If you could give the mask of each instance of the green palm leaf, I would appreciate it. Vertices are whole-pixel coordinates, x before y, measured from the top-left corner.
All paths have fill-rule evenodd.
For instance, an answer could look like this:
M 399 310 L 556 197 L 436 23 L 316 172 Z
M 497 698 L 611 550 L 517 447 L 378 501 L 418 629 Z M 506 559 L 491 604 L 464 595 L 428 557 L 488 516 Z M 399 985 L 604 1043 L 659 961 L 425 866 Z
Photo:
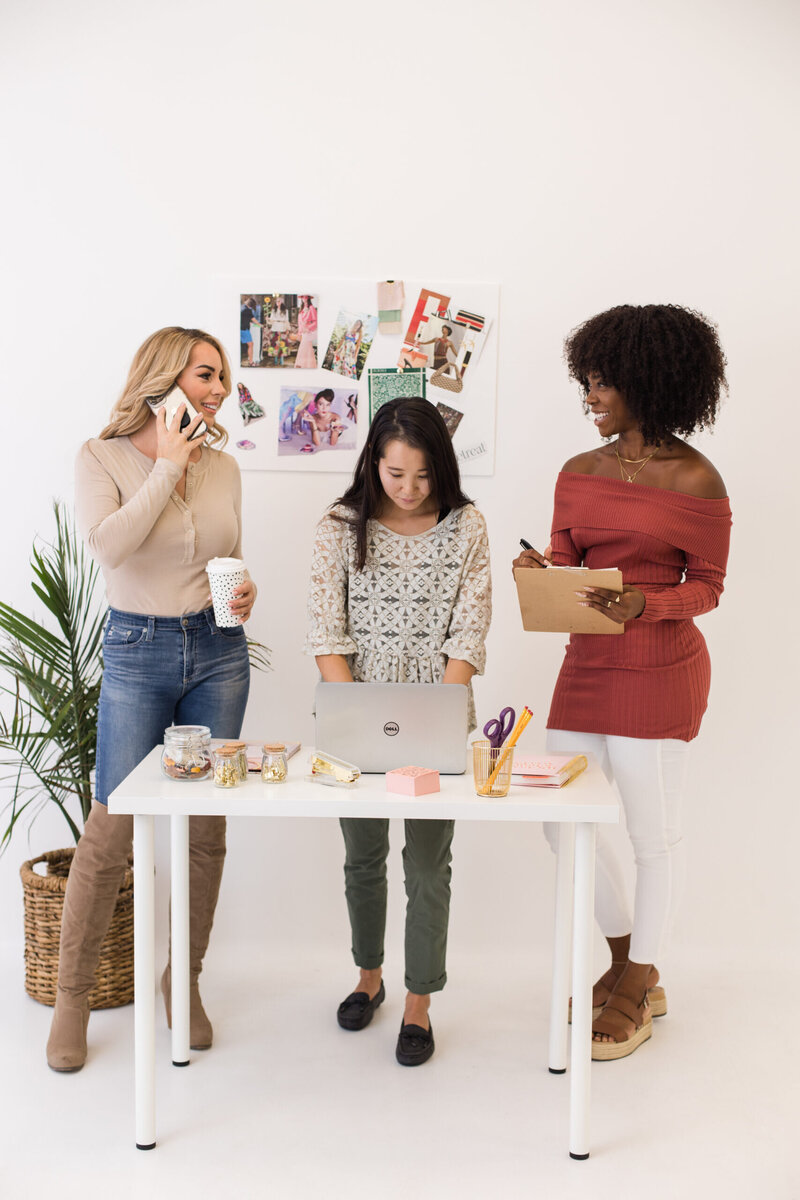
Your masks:
M 56 803 L 76 842 L 82 829 L 69 810 L 78 807 L 84 823 L 92 804 L 92 778 L 95 766 L 98 704 L 102 674 L 102 637 L 106 613 L 98 590 L 99 570 L 88 554 L 59 501 L 54 504 L 56 536 L 52 545 L 34 546 L 32 555 L 33 591 L 52 618 L 49 628 L 0 601 L 0 695 L 12 700 L 7 718 L 0 710 L 0 751 L 11 755 L 0 759 L 0 782 L 8 785 L 12 797 L 1 810 L 5 815 L 5 828 L 0 822 L 0 854 L 6 849 L 16 825 L 23 818 L 29 825 L 48 803 Z M 271 669 L 269 648 L 248 638 L 251 666 L 262 671 Z
M 51 546 L 34 547 L 31 563 L 34 577 L 31 587 L 52 618 L 51 628 L 0 602 L 0 692 L 14 700 L 9 717 L 0 716 L 0 749 L 11 756 L 0 760 L 0 780 L 10 786 L 11 798 L 4 807 L 5 827 L 0 830 L 0 851 L 5 849 L 20 818 L 31 823 L 46 804 L 56 803 L 76 841 L 92 804 L 92 776 L 95 764 L 97 712 L 102 671 L 101 647 L 104 611 L 98 591 L 98 569 L 86 552 L 60 502 L 54 504 L 56 536 Z M 80 810 L 80 824 L 71 814 L 70 805 Z

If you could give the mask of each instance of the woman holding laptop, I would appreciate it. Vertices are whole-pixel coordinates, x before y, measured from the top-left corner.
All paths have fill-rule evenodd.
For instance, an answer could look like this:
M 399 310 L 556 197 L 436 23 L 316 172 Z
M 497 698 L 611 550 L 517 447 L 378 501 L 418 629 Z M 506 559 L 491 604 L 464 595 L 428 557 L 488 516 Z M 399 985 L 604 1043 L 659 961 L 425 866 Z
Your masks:
M 569 374 L 585 389 L 584 403 L 604 443 L 567 461 L 557 479 L 551 539 L 552 562 L 558 566 L 619 567 L 624 580 L 622 594 L 590 586 L 577 593 L 575 602 L 594 609 L 614 624 L 625 625 L 622 636 L 571 634 L 548 716 L 548 751 L 592 751 L 619 788 L 637 866 L 635 904 L 631 915 L 621 872 L 606 837 L 598 834 L 596 900 L 597 918 L 611 951 L 611 967 L 594 986 L 593 1058 L 606 1059 L 625 1057 L 651 1035 L 652 1016 L 666 1013 L 666 999 L 655 963 L 663 953 L 681 889 L 683 869 L 680 811 L 690 741 L 697 735 L 708 698 L 711 668 L 704 639 L 691 618 L 715 608 L 723 589 L 731 520 L 725 485 L 711 462 L 681 438 L 713 424 L 725 382 L 725 360 L 714 326 L 701 314 L 672 305 L 622 306 L 595 316 L 572 332 L 564 345 Z M 514 567 L 547 567 L 545 557 L 527 549 L 514 561 Z M 548 826 L 547 839 L 555 846 L 559 827 Z
M 462 492 L 457 462 L 444 421 L 433 404 L 421 398 L 401 398 L 381 406 L 373 421 L 349 488 L 320 521 L 315 537 L 308 604 L 310 628 L 305 651 L 315 656 L 323 681 L 450 683 L 466 684 L 485 668 L 485 639 L 491 618 L 491 586 L 488 542 L 484 518 Z M 453 821 L 405 820 L 404 862 L 407 903 L 405 947 L 405 1010 L 396 1049 L 397 1060 L 404 1066 L 419 1066 L 433 1055 L 434 1041 L 429 1016 L 430 994 L 444 988 Z M 336 1016 L 342 1029 L 359 1030 L 367 1026 L 386 995 L 382 975 L 387 890 L 388 820 L 341 819 L 345 845 L 345 887 L 352 932 L 354 961 L 361 971 L 356 988 L 340 1005 Z M 470 728 L 475 728 L 474 704 L 470 695 Z

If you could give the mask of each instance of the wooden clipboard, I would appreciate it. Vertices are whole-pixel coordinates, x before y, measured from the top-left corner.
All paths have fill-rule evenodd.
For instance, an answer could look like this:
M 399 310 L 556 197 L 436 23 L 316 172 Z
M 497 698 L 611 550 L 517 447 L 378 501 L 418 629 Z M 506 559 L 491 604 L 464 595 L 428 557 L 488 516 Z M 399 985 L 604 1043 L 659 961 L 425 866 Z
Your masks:
M 622 573 L 618 568 L 592 569 L 581 567 L 550 567 L 541 569 L 531 568 L 518 568 L 514 570 L 523 625 L 525 631 L 568 632 L 612 635 L 623 634 L 625 624 L 612 621 L 596 610 L 582 606 L 574 593 L 586 585 L 600 587 L 622 593 Z

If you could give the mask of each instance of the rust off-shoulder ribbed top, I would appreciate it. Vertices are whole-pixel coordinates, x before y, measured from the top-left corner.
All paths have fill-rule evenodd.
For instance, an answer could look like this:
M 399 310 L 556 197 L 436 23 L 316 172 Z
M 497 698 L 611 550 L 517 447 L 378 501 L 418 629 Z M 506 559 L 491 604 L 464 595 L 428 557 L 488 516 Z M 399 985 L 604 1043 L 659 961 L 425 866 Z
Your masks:
M 716 607 L 723 589 L 732 517 L 728 499 L 707 499 L 595 475 L 561 472 L 557 480 L 551 541 L 555 566 L 620 567 L 624 583 L 641 588 L 647 603 L 639 618 L 628 622 L 621 636 L 572 634 L 554 692 L 547 727 L 644 738 L 673 738 L 688 741 L 696 737 L 706 708 L 710 684 L 710 662 L 705 641 L 691 618 Z

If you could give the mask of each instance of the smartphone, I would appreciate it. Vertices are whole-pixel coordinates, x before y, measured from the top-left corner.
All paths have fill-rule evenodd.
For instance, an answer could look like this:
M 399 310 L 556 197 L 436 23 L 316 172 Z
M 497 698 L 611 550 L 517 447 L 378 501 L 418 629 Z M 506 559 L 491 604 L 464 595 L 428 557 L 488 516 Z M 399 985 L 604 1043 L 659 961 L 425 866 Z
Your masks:
M 185 429 L 198 414 L 180 387 L 176 384 L 165 396 L 148 398 L 148 404 L 153 412 L 158 412 L 162 407 L 166 407 L 166 426 L 170 428 L 177 409 L 184 403 L 186 408 L 181 420 L 180 429 Z M 204 436 L 208 431 L 207 425 L 202 420 L 189 440 L 196 440 Z

